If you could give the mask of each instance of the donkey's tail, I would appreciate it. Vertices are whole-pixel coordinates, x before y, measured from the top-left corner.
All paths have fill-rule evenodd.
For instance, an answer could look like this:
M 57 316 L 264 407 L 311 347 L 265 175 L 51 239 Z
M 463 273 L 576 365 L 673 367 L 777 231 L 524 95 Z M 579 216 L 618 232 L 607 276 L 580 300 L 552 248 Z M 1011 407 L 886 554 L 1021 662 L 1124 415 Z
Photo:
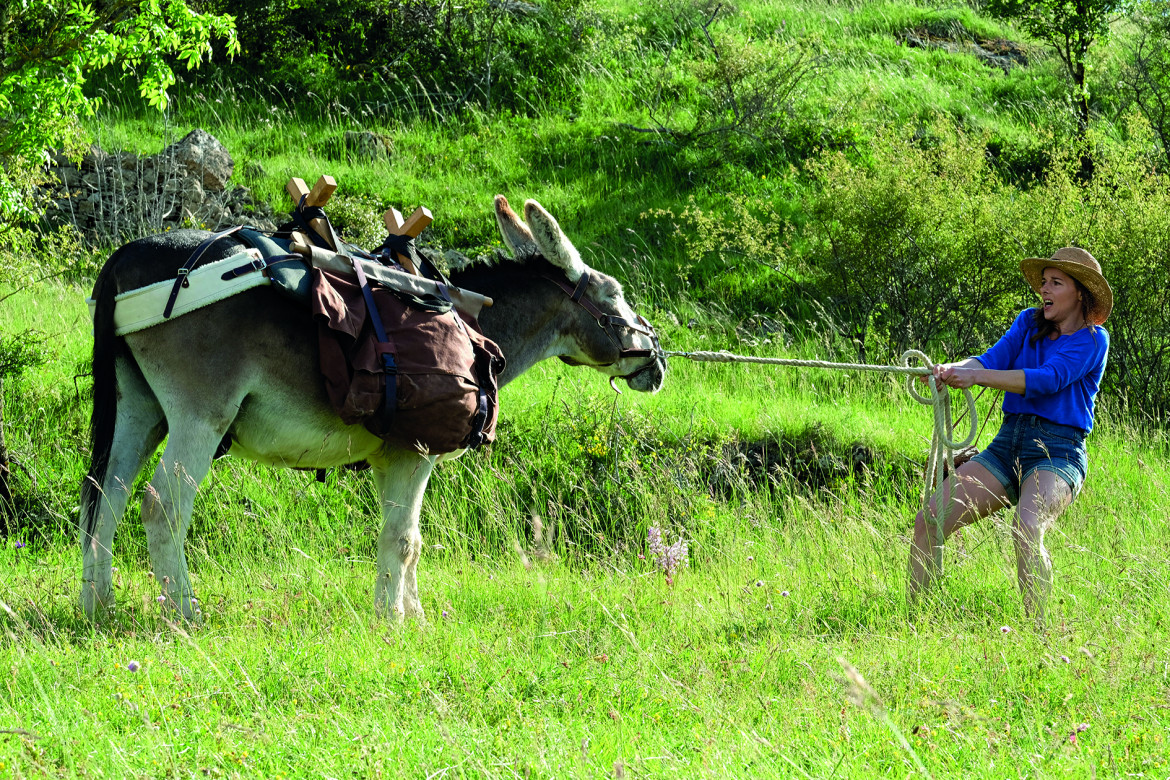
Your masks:
M 115 270 L 125 250 L 124 246 L 112 255 L 99 273 L 94 289 L 95 308 L 93 322 L 93 337 L 94 341 L 92 361 L 93 403 L 90 425 L 91 464 L 82 486 L 79 524 L 83 549 L 94 529 L 102 499 L 102 486 L 106 475 L 113 444 L 117 409 L 116 358 L 124 347 L 121 337 L 116 336 L 114 318 L 116 287 Z

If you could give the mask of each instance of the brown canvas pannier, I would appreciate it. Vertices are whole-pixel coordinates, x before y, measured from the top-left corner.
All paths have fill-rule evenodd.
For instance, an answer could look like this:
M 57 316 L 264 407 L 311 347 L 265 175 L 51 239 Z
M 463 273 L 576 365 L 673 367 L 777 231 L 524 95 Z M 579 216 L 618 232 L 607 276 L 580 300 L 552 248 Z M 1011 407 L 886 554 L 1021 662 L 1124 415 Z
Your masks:
M 498 346 L 483 335 L 474 319 L 451 307 L 450 302 L 404 296 L 374 282 L 370 287 L 387 339 L 380 342 L 358 279 L 315 268 L 312 272 L 311 307 L 319 328 L 320 362 L 331 404 L 346 423 L 360 424 L 387 441 L 427 454 L 440 454 L 493 442 L 497 415 L 498 376 L 505 362 Z

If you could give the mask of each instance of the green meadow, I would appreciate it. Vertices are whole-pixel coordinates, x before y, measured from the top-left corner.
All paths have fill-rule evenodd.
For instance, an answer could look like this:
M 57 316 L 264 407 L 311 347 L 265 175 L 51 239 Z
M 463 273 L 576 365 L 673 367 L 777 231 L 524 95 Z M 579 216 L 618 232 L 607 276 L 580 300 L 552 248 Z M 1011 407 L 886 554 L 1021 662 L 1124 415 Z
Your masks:
M 502 390 L 498 441 L 435 469 L 423 508 L 419 588 L 428 621 L 393 625 L 374 616 L 372 590 L 379 519 L 368 473 L 275 470 L 230 457 L 217 461 L 198 496 L 186 551 L 203 620 L 184 624 L 160 609 L 135 499 L 114 540 L 116 613 L 93 624 L 77 608 L 81 563 L 76 530 L 80 483 L 88 468 L 91 331 L 85 299 L 108 248 L 66 239 L 0 263 L 0 335 L 24 334 L 26 371 L 3 379 L 3 411 L 16 513 L 0 546 L 0 778 L 742 777 L 1170 777 L 1170 536 L 1170 450 L 1160 363 L 1170 196 L 1150 131 L 1118 86 L 1133 25 L 1124 17 L 1095 53 L 1094 144 L 1100 184 L 1079 184 L 1066 170 L 1079 153 L 1061 63 L 1041 45 L 973 3 L 744 1 L 739 8 L 611 1 L 576 5 L 572 57 L 493 99 L 454 103 L 440 86 L 395 72 L 348 78 L 342 63 L 308 55 L 296 85 L 287 70 L 248 77 L 216 62 L 176 85 L 165 115 L 143 107 L 116 73 L 92 84 L 106 101 L 85 126 L 102 148 L 154 153 L 199 126 L 216 136 L 236 158 L 233 179 L 281 212 L 287 178 L 332 174 L 341 186 L 327 210 L 350 240 L 377 243 L 382 210 L 427 205 L 436 218 L 423 243 L 476 256 L 499 248 L 491 197 L 535 198 L 555 216 L 590 265 L 620 279 L 634 308 L 657 326 L 665 349 L 893 363 L 905 341 L 941 362 L 980 350 L 1030 300 L 1013 270 L 1022 255 L 1080 241 L 1094 247 L 1118 293 L 1112 382 L 1099 399 L 1087 485 L 1046 538 L 1056 573 L 1046 626 L 1026 619 L 1017 587 L 1009 511 L 965 529 L 948 542 L 943 585 L 912 610 L 905 599 L 910 533 L 921 499 L 933 415 L 888 374 L 671 360 L 665 386 L 656 396 L 613 392 L 601 374 L 548 360 Z M 1019 40 L 1029 64 L 1002 72 L 969 55 L 906 45 L 907 31 L 966 40 Z M 768 111 L 723 133 L 711 97 L 731 77 L 747 117 L 750 95 L 771 94 Z M 371 164 L 336 151 L 345 130 L 371 130 L 394 140 L 391 158 Z M 934 296 L 917 304 L 908 336 L 891 297 L 867 308 L 867 291 L 899 285 Z M 665 573 L 648 546 L 650 530 L 687 547 L 686 564 Z M 979 443 L 987 445 L 999 424 L 998 400 L 990 390 L 977 398 Z

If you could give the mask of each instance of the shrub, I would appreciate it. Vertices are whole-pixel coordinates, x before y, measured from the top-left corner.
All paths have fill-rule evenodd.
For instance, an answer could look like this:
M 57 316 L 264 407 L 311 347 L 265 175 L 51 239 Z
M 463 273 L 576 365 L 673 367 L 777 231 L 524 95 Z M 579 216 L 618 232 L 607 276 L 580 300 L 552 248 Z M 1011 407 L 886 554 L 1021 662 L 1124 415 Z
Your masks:
M 249 73 L 259 72 L 292 88 L 327 93 L 343 90 L 361 93 L 363 86 L 390 84 L 425 94 L 399 96 L 392 109 L 399 112 L 429 106 L 444 112 L 470 103 L 525 112 L 536 102 L 567 99 L 573 91 L 573 76 L 587 25 L 578 0 L 552 0 L 538 5 L 518 0 L 473 0 L 458 4 L 427 0 L 324 0 L 309 4 L 294 0 L 211 0 L 211 6 L 236 15 L 241 50 L 236 64 Z
M 849 324 L 861 360 L 889 360 L 912 346 L 921 348 L 943 341 L 949 354 L 971 353 L 1000 329 L 1011 306 L 1011 293 L 1020 287 L 1013 266 L 1020 252 L 1003 205 L 1010 202 L 1010 189 L 989 168 L 982 139 L 948 133 L 929 141 L 901 135 L 877 136 L 869 147 L 870 163 L 862 166 L 840 152 L 823 155 L 808 165 L 818 191 L 808 206 L 806 262 L 813 287 L 838 320 Z

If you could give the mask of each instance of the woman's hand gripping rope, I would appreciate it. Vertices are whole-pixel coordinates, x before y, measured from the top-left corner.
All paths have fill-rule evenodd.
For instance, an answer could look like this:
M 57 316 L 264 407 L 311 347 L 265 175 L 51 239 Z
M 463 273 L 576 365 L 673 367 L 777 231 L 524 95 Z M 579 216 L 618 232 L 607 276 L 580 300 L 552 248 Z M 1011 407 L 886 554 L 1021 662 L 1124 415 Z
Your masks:
M 956 451 L 964 449 L 976 440 L 978 421 L 975 401 L 970 389 L 972 385 L 962 370 L 955 369 L 949 364 L 935 364 L 922 351 L 911 349 L 903 353 L 899 365 L 894 366 L 735 355 L 727 351 L 711 352 L 704 351 L 690 352 L 662 351 L 663 357 L 681 357 L 701 362 L 740 362 L 787 366 L 905 374 L 906 389 L 915 400 L 933 407 L 934 421 L 931 449 L 925 470 L 923 506 L 928 515 L 931 495 L 942 487 L 943 492 L 935 520 L 936 538 L 933 546 L 936 570 L 941 572 L 945 520 L 951 497 L 951 485 L 946 480 L 946 475 L 955 471 L 954 459 Z M 954 441 L 950 392 L 943 390 L 947 385 L 962 390 L 966 400 L 969 432 L 961 441 Z M 929 386 L 929 395 L 921 394 L 913 385 L 917 376 Z M 911 366 L 911 360 L 921 361 L 922 366 Z

